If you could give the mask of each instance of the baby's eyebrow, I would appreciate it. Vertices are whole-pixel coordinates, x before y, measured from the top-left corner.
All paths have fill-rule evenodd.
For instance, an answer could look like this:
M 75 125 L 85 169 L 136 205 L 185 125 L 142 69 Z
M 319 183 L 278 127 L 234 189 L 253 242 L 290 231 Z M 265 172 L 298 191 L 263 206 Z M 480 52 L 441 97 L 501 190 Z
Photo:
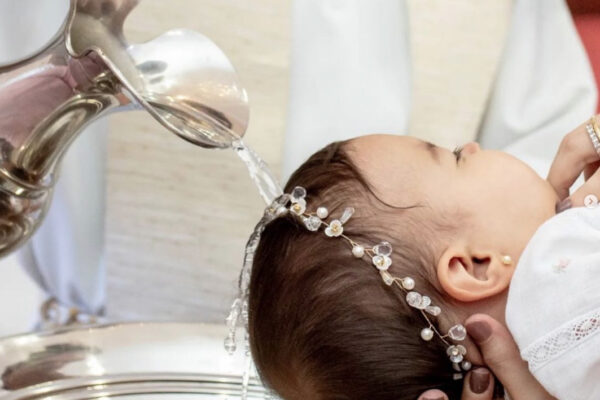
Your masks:
M 440 164 L 440 160 L 438 152 L 436 151 L 437 147 L 437 146 L 432 143 L 428 142 L 429 141 L 424 141 L 426 148 L 432 157 L 436 162 L 438 164 Z

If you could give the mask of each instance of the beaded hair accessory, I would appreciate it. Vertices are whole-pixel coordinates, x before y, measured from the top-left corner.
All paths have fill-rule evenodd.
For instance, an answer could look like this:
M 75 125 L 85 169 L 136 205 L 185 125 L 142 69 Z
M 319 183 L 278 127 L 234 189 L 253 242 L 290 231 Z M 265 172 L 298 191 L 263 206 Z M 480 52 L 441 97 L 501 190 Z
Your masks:
M 298 216 L 309 231 L 317 232 L 323 225 L 325 235 L 329 237 L 340 237 L 346 240 L 351 246 L 351 253 L 356 258 L 362 259 L 366 258 L 379 272 L 384 283 L 388 286 L 398 286 L 406 295 L 406 301 L 410 307 L 417 309 L 422 314 L 427 326 L 420 331 L 421 338 L 425 341 L 430 341 L 434 336 L 438 336 L 447 347 L 447 354 L 456 371 L 468 371 L 471 367 L 471 363 L 465 360 L 466 349 L 463 345 L 450 343 L 448 339 L 458 342 L 462 341 L 467 337 L 467 332 L 464 326 L 460 324 L 452 326 L 445 335 L 441 334 L 431 320 L 429 316 L 438 317 L 441 313 L 441 308 L 432 304 L 431 298 L 415 291 L 415 280 L 410 277 L 397 277 L 390 274 L 388 270 L 392 264 L 391 254 L 393 250 L 391 244 L 385 241 L 370 247 L 358 243 L 344 234 L 344 225 L 354 213 L 354 208 L 350 207 L 345 208 L 341 216 L 337 219 L 325 220 L 329 215 L 327 208 L 321 206 L 316 209 L 316 213 L 306 213 L 306 190 L 302 187 L 296 187 L 290 195 L 291 203 L 289 211 Z
M 455 370 L 454 379 L 463 379 L 462 371 L 468 371 L 471 367 L 471 363 L 465 359 L 466 349 L 463 345 L 454 343 L 463 341 L 468 334 L 463 324 L 457 324 L 451 327 L 446 334 L 440 333 L 430 318 L 439 316 L 442 311 L 440 307 L 432 304 L 432 298 L 415 291 L 415 280 L 409 276 L 401 278 L 391 275 L 388 271 L 392 263 L 391 255 L 393 250 L 390 242 L 384 241 L 372 246 L 367 246 L 358 243 L 344 234 L 344 224 L 351 218 L 355 211 L 354 207 L 346 207 L 339 218 L 326 220 L 329 215 L 328 208 L 321 206 L 317 207 L 315 212 L 307 212 L 306 191 L 304 187 L 297 187 L 289 194 L 283 194 L 273 201 L 266 209 L 263 217 L 255 229 L 248 242 L 239 284 L 240 292 L 233 304 L 227 320 L 230 330 L 229 334 L 225 341 L 225 348 L 231 355 L 235 350 L 235 330 L 237 321 L 241 317 L 246 328 L 245 340 L 246 348 L 246 357 L 249 358 L 248 331 L 248 290 L 252 261 L 262 232 L 268 223 L 278 217 L 289 214 L 295 215 L 310 232 L 317 232 L 324 226 L 323 233 L 330 238 L 340 237 L 346 240 L 351 246 L 351 253 L 354 257 L 366 260 L 377 269 L 384 283 L 388 286 L 396 286 L 404 292 L 406 301 L 409 306 L 419 311 L 425 321 L 426 326 L 421 330 L 420 335 L 424 341 L 431 341 L 435 335 L 447 346 L 446 353 Z M 244 381 L 248 382 L 248 371 L 245 372 Z

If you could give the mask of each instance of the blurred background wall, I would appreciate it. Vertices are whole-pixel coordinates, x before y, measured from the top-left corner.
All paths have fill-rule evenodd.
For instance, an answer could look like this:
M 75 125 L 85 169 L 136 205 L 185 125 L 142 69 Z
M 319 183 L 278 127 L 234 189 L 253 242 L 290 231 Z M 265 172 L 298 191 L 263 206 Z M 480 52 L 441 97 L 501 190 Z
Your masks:
M 111 116 L 108 155 L 106 237 L 108 317 L 116 319 L 189 319 L 203 321 L 223 322 L 235 292 L 245 241 L 265 207 L 241 162 L 231 151 L 199 149 L 173 135 L 141 112 Z M 126 33 L 131 42 L 144 41 L 172 28 L 187 28 L 197 30 L 212 39 L 230 58 L 249 94 L 251 115 L 246 142 L 259 153 L 279 176 L 288 86 L 290 17 L 290 1 L 267 0 L 144 0 L 127 20 Z

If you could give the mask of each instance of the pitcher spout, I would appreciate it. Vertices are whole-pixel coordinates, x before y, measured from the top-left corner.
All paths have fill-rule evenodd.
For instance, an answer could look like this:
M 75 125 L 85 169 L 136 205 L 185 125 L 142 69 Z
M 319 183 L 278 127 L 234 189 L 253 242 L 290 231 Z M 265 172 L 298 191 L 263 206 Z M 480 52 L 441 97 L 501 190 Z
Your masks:
M 114 111 L 143 109 L 174 134 L 196 145 L 207 148 L 228 148 L 245 134 L 249 119 L 248 98 L 229 60 L 213 42 L 199 33 L 187 30 L 172 30 L 147 43 L 127 44 L 123 34 L 123 24 L 127 16 L 137 4 L 138 0 L 72 0 L 69 15 L 59 33 L 49 44 L 35 55 L 7 66 L 0 66 L 0 258 L 27 240 L 40 223 L 48 206 L 63 156 L 82 129 L 89 123 Z

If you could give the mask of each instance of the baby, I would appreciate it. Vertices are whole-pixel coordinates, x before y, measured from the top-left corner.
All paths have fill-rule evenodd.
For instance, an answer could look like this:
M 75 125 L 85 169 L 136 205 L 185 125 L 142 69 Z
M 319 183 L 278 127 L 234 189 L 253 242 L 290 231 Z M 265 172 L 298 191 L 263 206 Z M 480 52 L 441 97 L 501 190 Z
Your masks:
M 440 388 L 452 399 L 461 397 L 462 383 L 448 358 L 447 350 L 461 329 L 449 337 L 444 334 L 474 313 L 483 312 L 502 322 L 508 321 L 519 345 L 527 345 L 543 336 L 533 325 L 545 316 L 530 320 L 540 310 L 532 306 L 540 298 L 526 296 L 536 288 L 520 277 L 515 294 L 507 295 L 521 254 L 538 229 L 554 216 L 558 196 L 552 186 L 527 165 L 502 151 L 482 150 L 474 141 L 453 152 L 409 136 L 372 135 L 330 144 L 309 158 L 290 178 L 285 189 L 290 194 L 297 185 L 306 188 L 306 210 L 298 210 L 330 222 L 341 217 L 346 207 L 354 207 L 354 214 L 341 225 L 346 241 L 329 232 L 311 232 L 292 211 L 267 224 L 255 254 L 249 292 L 249 334 L 253 357 L 264 383 L 286 399 L 416 399 L 425 389 Z M 406 287 L 431 298 L 431 307 L 438 306 L 443 310 L 419 310 L 407 303 L 406 292 L 385 283 L 365 251 L 385 240 L 394 247 L 388 272 L 392 277 L 411 277 Z M 467 338 L 459 343 L 466 348 L 466 359 L 475 364 L 483 364 L 475 345 Z M 504 320 L 508 298 L 515 317 Z M 561 266 L 553 273 L 559 279 L 569 274 Z M 461 363 L 459 358 L 454 367 L 469 368 L 469 361 Z M 539 253 L 527 256 L 530 263 L 540 257 Z M 528 309 L 526 318 L 519 310 L 519 305 Z

